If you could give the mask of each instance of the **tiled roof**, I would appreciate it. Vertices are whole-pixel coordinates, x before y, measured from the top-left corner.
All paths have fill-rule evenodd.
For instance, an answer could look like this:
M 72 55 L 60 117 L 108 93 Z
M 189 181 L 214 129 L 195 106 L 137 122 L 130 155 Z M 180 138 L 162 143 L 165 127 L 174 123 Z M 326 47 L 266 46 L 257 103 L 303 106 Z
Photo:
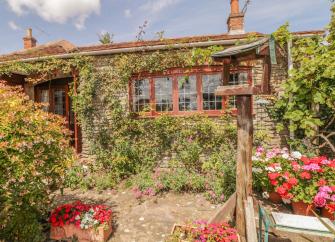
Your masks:
M 33 58 L 39 57 L 54 56 L 71 53 L 91 52 L 109 50 L 113 50 L 127 48 L 155 46 L 175 44 L 205 42 L 225 40 L 235 40 L 242 39 L 246 38 L 251 35 L 255 35 L 261 37 L 266 35 L 256 32 L 249 32 L 249 33 L 238 35 L 232 35 L 224 34 L 216 35 L 194 36 L 178 38 L 168 38 L 161 40 L 150 40 L 142 41 L 124 42 L 108 44 L 104 44 L 84 46 L 76 46 L 69 42 L 70 41 L 63 40 L 46 43 L 30 49 L 22 50 L 14 52 L 4 55 L 0 55 L 0 62 Z M 324 31 L 318 31 L 308 31 L 294 32 L 293 35 L 321 35 L 325 33 Z
M 30 49 L 26 49 L 18 51 L 3 55 L 0 55 L 0 62 L 14 60 L 26 59 L 30 58 L 47 56 L 63 54 L 68 53 L 70 53 L 76 50 L 76 46 L 69 42 L 70 41 L 62 40 L 58 40 L 60 41 L 55 41 L 40 45 Z

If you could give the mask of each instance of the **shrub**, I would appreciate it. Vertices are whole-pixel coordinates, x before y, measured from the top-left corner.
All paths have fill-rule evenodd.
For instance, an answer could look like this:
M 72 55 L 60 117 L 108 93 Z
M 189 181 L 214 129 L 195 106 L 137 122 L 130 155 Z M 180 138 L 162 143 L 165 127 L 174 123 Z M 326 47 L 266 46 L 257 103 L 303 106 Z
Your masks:
M 47 213 L 52 198 L 51 194 L 63 184 L 65 170 L 71 162 L 73 158 L 73 153 L 71 148 L 69 148 L 68 132 L 64 125 L 64 120 L 61 118 L 43 111 L 25 96 L 20 88 L 6 86 L 4 83 L 0 83 L 0 198 L 0 240 L 13 241 L 42 241 L 42 228 L 41 221 L 46 218 Z

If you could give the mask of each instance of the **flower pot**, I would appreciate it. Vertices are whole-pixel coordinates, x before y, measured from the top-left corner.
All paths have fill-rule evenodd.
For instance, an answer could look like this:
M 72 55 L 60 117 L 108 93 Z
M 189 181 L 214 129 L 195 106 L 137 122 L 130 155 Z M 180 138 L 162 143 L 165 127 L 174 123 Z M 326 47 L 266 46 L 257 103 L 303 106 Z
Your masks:
M 293 202 L 292 200 L 292 203 L 293 213 L 297 215 L 312 216 L 314 216 L 313 212 L 310 210 L 315 210 L 315 208 L 314 204 L 309 204 L 302 202 L 304 201 Z
M 334 214 L 330 212 L 327 208 L 323 207 L 321 210 L 321 216 L 324 217 L 328 218 L 333 221 L 335 220 L 335 218 Z
M 273 191 L 269 193 L 269 199 L 272 203 L 276 204 L 280 204 L 282 201 L 282 199 L 280 195 L 276 192 Z
M 100 226 L 96 228 L 83 229 L 79 228 L 73 224 L 65 225 L 61 227 L 59 227 L 51 226 L 50 239 L 57 240 L 66 239 L 74 237 L 74 236 L 78 238 L 78 242 L 106 242 L 110 236 L 112 232 L 112 225 L 111 221 L 110 221 L 107 228 L 103 225 Z

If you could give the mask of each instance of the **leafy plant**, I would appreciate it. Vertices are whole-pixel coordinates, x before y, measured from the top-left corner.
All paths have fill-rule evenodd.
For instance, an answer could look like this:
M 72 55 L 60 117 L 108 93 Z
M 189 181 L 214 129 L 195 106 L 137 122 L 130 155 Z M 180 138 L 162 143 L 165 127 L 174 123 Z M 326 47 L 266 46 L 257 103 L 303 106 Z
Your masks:
M 71 165 L 73 158 L 73 152 L 69 145 L 69 133 L 65 126 L 65 121 L 60 117 L 44 112 L 39 106 L 28 100 L 20 88 L 10 87 L 1 82 L 0 85 L 0 202 L 0 238 L 9 241 L 41 241 L 43 236 L 42 232 L 43 228 L 41 223 L 46 217 L 52 198 L 52 193 L 58 189 L 63 185 L 65 171 Z

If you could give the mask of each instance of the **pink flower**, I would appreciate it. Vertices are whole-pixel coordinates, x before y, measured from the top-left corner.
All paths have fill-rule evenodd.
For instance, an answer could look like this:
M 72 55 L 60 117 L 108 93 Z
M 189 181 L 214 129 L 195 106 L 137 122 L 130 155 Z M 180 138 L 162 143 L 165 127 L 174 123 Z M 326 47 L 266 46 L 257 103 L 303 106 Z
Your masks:
M 256 152 L 261 153 L 265 152 L 264 151 L 264 148 L 260 146 L 258 148 L 257 146 Z
M 314 163 L 312 163 L 308 165 L 304 165 L 303 168 L 304 170 L 311 171 L 319 171 L 321 169 L 319 165 Z
M 288 181 L 288 183 L 292 185 L 293 186 L 294 186 L 298 184 L 298 180 L 295 178 L 289 178 Z
M 330 199 L 332 202 L 335 202 L 335 195 L 332 195 Z
M 323 194 L 318 193 L 314 198 L 314 204 L 318 207 L 323 207 L 325 206 L 327 202 L 326 199 L 321 195 Z
M 323 186 L 319 188 L 319 192 L 328 193 L 332 193 L 332 189 L 328 186 Z

